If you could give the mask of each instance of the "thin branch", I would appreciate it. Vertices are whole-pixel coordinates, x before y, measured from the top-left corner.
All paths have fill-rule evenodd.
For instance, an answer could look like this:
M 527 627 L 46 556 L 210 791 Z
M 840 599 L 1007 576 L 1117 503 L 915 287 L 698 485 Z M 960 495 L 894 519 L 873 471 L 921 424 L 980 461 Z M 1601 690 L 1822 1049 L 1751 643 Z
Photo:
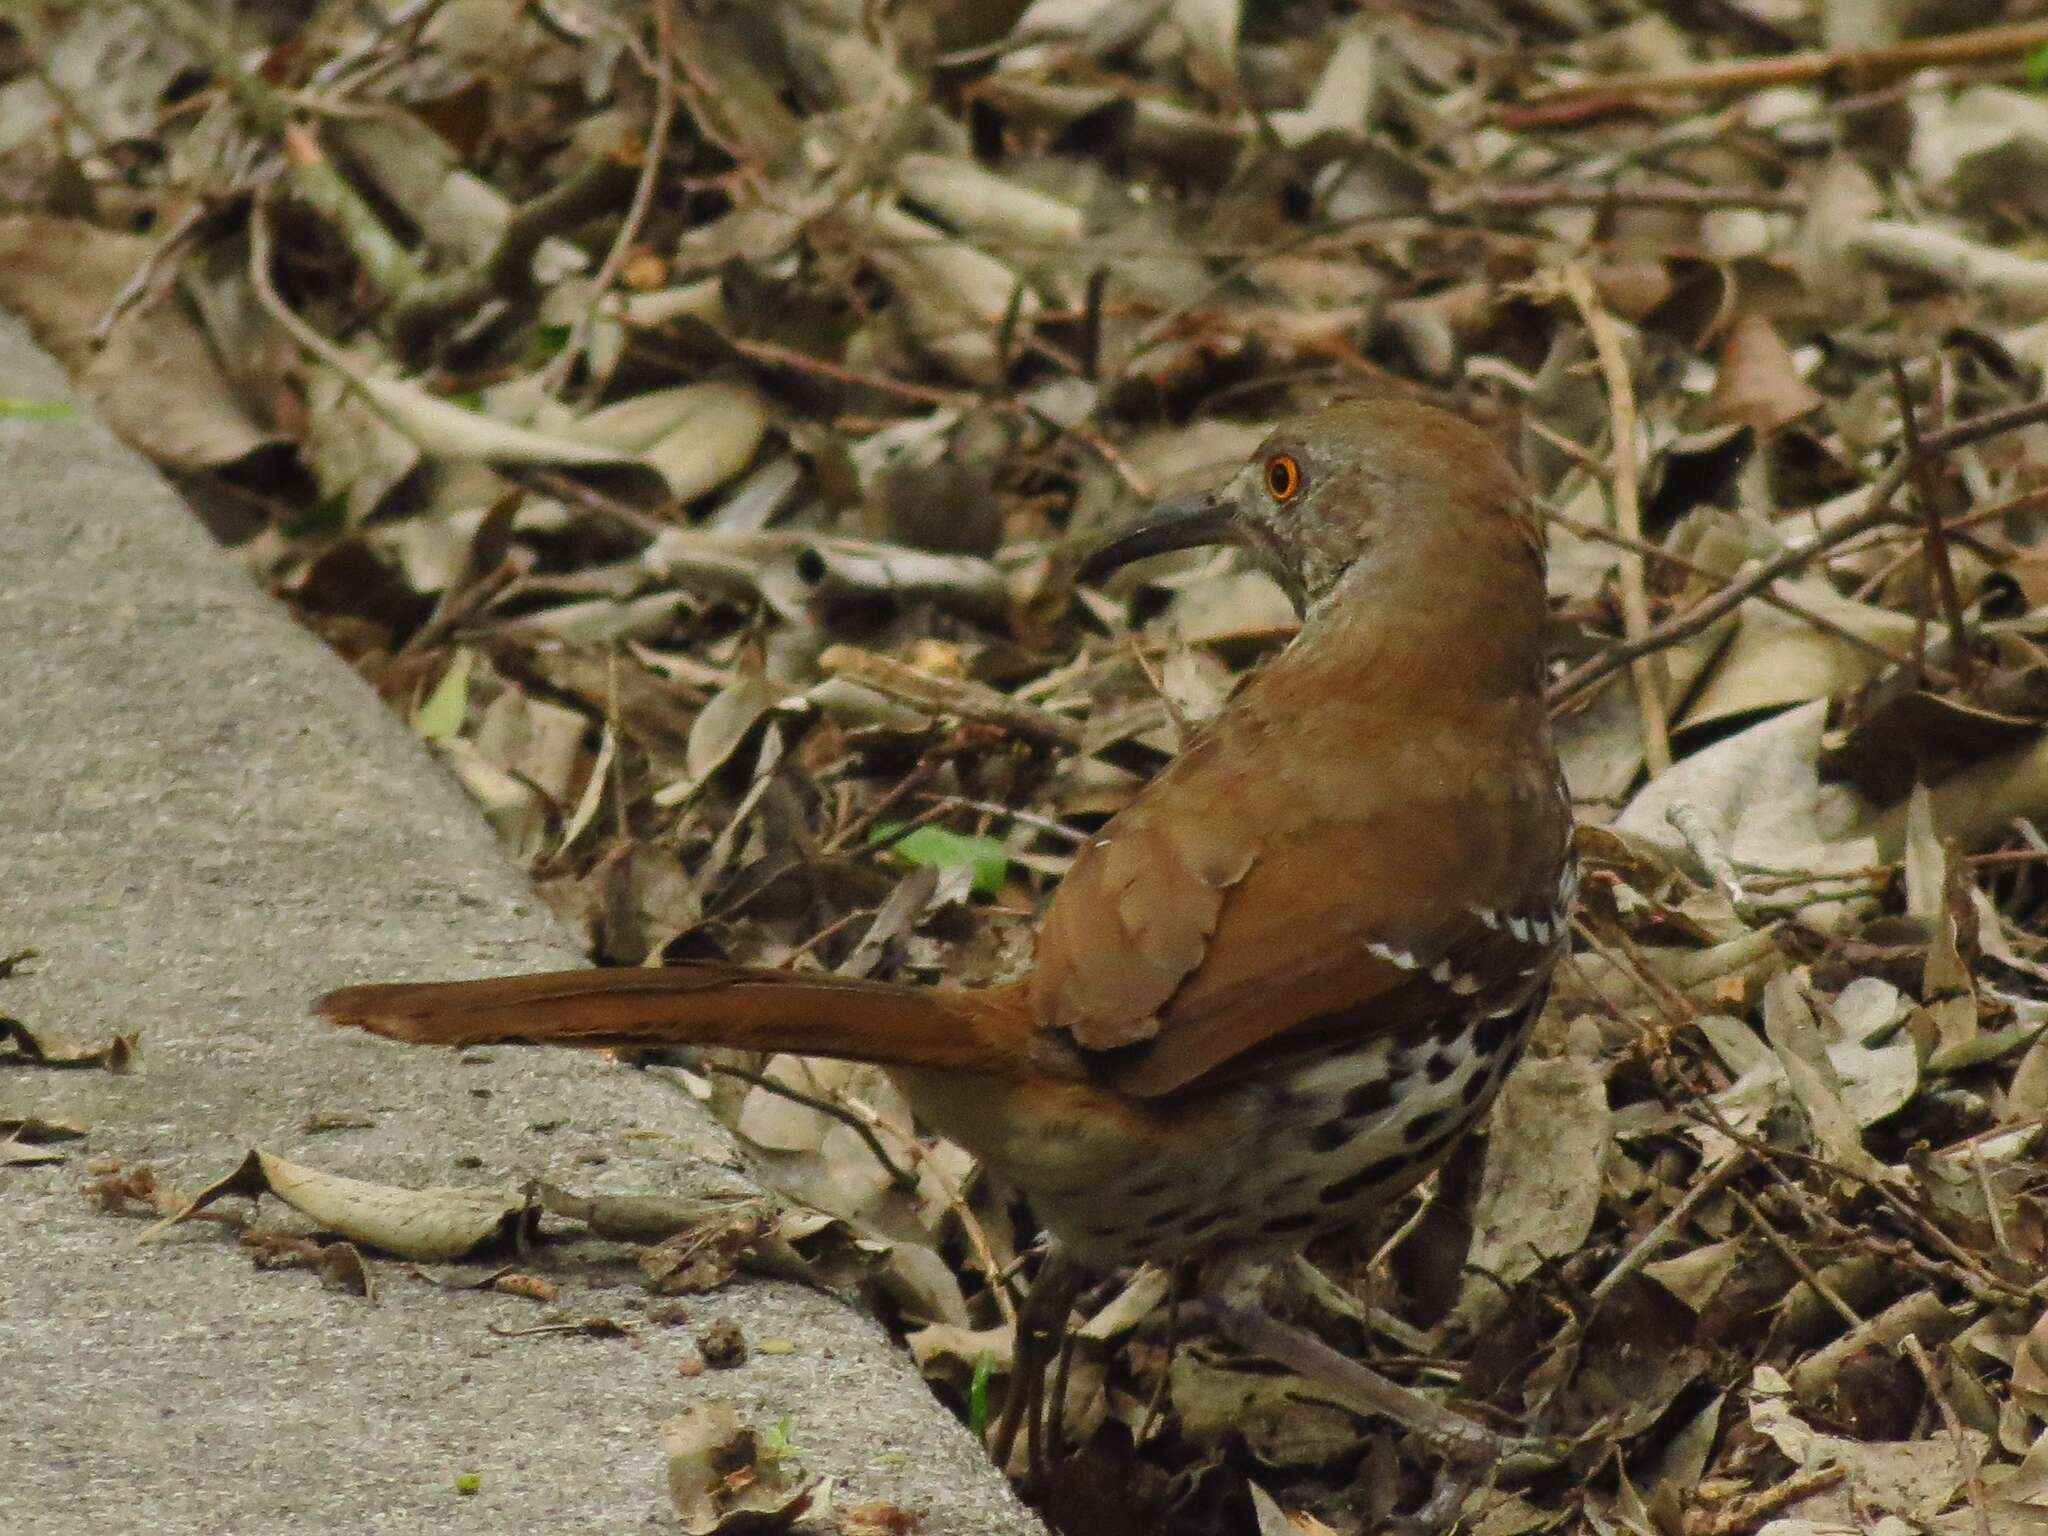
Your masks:
M 1841 1482 L 1848 1473 L 1845 1465 L 1834 1463 L 1788 1477 L 1772 1486 L 1736 1499 L 1702 1531 L 1702 1536 L 1749 1536 L 1774 1514 Z
M 1809 1288 L 1832 1308 L 1850 1329 L 1861 1327 L 1865 1321 L 1847 1302 L 1766 1219 L 1760 1210 L 1740 1189 L 1731 1186 L 1727 1192 L 1746 1214 L 1757 1231 L 1800 1277 Z
M 1964 610 L 1955 579 L 1941 507 L 1940 483 L 1934 460 L 1921 439 L 1905 367 L 1895 357 L 1888 362 L 1898 401 L 1907 460 L 1925 521 L 1925 546 L 1927 563 L 1933 578 L 1958 664 L 1968 669 L 1969 652 Z
M 656 96 L 640 170 L 626 215 L 593 281 L 592 302 L 578 314 L 565 344 L 541 376 L 541 388 L 550 395 L 557 394 L 584 349 L 609 292 L 645 222 L 667 153 L 676 97 L 672 61 L 674 47 L 671 0 L 649 0 L 656 44 L 652 59 L 641 56 L 641 63 L 652 71 Z
M 1081 749 L 1084 739 L 1082 727 L 1068 717 L 1021 702 L 981 683 L 932 674 L 878 653 L 841 643 L 830 647 L 818 658 L 819 669 L 829 675 L 846 677 L 915 706 L 991 724 L 1039 744 L 1072 751 Z
M 1627 1278 L 1646 1263 L 1657 1248 L 1676 1235 L 1702 1204 L 1720 1190 L 1746 1166 L 1749 1156 L 1747 1149 L 1738 1146 L 1731 1149 L 1713 1166 L 1694 1178 L 1680 1199 L 1591 1290 L 1591 1300 L 1597 1305 Z
M 1900 1344 L 1924 1382 L 1929 1395 L 1933 1399 L 1963 1469 L 1965 1490 L 1978 1536 L 1993 1536 L 1979 1457 L 1967 1438 L 1955 1409 L 1943 1389 L 1933 1361 L 1917 1336 L 1909 1334 Z
M 1638 208 L 1704 211 L 1728 208 L 1754 208 L 1775 212 L 1803 212 L 1811 200 L 1796 193 L 1770 190 L 1686 185 L 1682 184 L 1632 187 L 1583 183 L 1538 183 L 1477 188 L 1454 196 L 1437 211 L 1451 216 L 1479 213 L 1537 211 L 1555 207 Z
M 1651 631 L 1644 562 L 1636 547 L 1642 543 L 1636 453 L 1637 411 L 1632 377 L 1617 324 L 1600 302 L 1585 266 L 1573 261 L 1563 269 L 1563 288 L 1583 319 L 1595 349 L 1607 389 L 1611 419 L 1612 459 L 1611 500 L 1617 531 L 1629 542 L 1619 569 L 1625 635 L 1636 643 Z M 1647 771 L 1653 780 L 1671 767 L 1672 759 L 1664 687 L 1665 670 L 1645 653 L 1629 663 L 1637 695 Z
M 1560 709 L 1625 665 L 1698 634 L 1725 614 L 1785 576 L 1807 566 L 1822 555 L 1893 518 L 1892 503 L 1911 469 L 1904 456 L 1894 461 L 1876 481 L 1865 509 L 1815 536 L 1812 542 L 1783 551 L 1745 576 L 1641 636 L 1610 647 L 1570 671 L 1551 686 L 1548 696 L 1553 710 Z M 2048 399 L 1986 413 L 1927 436 L 1921 444 L 1928 453 L 1944 453 L 2008 431 L 2048 421 Z
M 2048 42 L 2048 22 L 2037 21 L 1912 40 L 1888 47 L 1864 49 L 1810 50 L 1777 57 L 1735 59 L 1673 70 L 1599 76 L 1527 94 L 1518 105 L 1524 109 L 1608 96 L 1653 96 L 1721 92 L 1811 82 L 1837 76 L 1869 77 L 1907 73 L 1924 67 L 1979 62 L 2024 54 Z
M 847 1106 L 831 1099 L 807 1093 L 756 1071 L 719 1062 L 702 1061 L 697 1064 L 699 1070 L 733 1078 L 839 1121 L 855 1132 L 869 1149 L 890 1178 L 899 1188 L 914 1192 L 918 1187 L 917 1177 L 896 1163 L 882 1144 L 874 1128 Z
M 1542 506 L 1544 518 L 1584 537 L 1636 551 L 1693 575 L 1718 580 L 1723 574 L 1647 540 L 1632 540 L 1611 528 Z M 1886 648 L 1802 602 L 1784 596 L 1768 588 L 1755 594 L 1757 600 L 1840 640 L 1891 666 L 1910 666 L 1910 658 Z
M 200 199 L 192 203 L 160 233 L 150 250 L 91 328 L 90 339 L 94 349 L 104 347 L 122 318 L 132 309 L 152 295 L 161 276 L 180 256 L 197 231 L 217 210 L 207 199 Z

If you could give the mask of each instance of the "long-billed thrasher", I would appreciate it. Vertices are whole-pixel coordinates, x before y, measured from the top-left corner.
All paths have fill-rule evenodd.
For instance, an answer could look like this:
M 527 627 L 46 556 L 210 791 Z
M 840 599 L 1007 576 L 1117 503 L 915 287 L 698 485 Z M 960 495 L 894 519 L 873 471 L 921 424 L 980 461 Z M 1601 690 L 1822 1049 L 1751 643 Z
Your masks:
M 1485 434 L 1451 414 L 1408 402 L 1343 403 L 1284 423 L 1220 490 L 1161 505 L 1094 553 L 1083 572 L 1205 542 L 1237 544 L 1284 587 L 1304 618 L 1299 633 L 1081 853 L 1048 907 L 1030 973 L 997 988 L 924 987 L 710 964 L 346 988 L 319 1001 L 328 1019 L 404 1042 L 618 1047 L 712 1045 L 857 1059 L 887 1066 L 924 1122 L 967 1147 L 1024 1196 L 1073 1269 L 1197 1259 L 1213 1316 L 1244 1347 L 1283 1361 L 1344 1401 L 1406 1422 L 1462 1466 L 1491 1461 L 1505 1443 L 1490 1430 L 1353 1362 L 1246 1301 L 1245 1264 L 1367 1222 L 1443 1160 L 1489 1105 L 1542 1004 L 1575 892 L 1570 813 L 1543 705 L 1544 559 L 1541 529 L 1513 470 Z

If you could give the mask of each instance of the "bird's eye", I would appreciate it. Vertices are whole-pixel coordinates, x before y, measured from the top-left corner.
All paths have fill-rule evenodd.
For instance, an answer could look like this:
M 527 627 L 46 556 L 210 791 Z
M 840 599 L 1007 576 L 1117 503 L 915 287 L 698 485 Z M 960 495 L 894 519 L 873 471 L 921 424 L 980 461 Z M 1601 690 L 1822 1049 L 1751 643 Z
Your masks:
M 1266 489 L 1275 501 L 1285 503 L 1294 499 L 1300 492 L 1303 481 L 1302 471 L 1297 460 L 1292 455 L 1281 453 L 1269 459 L 1266 466 Z

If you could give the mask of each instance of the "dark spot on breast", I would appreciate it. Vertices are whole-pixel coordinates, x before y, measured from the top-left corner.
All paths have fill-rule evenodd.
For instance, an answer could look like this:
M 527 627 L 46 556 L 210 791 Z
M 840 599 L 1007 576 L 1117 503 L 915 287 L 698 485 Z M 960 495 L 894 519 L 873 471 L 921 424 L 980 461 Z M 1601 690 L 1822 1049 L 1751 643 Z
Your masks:
M 1265 1234 L 1278 1234 L 1308 1230 L 1318 1224 L 1322 1218 L 1316 1213 L 1304 1212 L 1269 1219 L 1261 1224 L 1260 1231 Z
M 1164 1229 L 1186 1218 L 1189 1214 L 1188 1206 L 1176 1205 L 1155 1212 L 1146 1218 L 1144 1224 L 1147 1229 L 1154 1230 Z
M 1491 1071 L 1475 1069 L 1462 1087 L 1461 1094 L 1464 1103 L 1469 1106 L 1476 1104 L 1486 1092 L 1491 1080 Z
M 1184 1235 L 1192 1237 L 1200 1235 L 1229 1220 L 1233 1213 L 1218 1211 L 1203 1211 L 1189 1217 L 1182 1225 L 1180 1230 Z
M 1403 1027 L 1394 1037 L 1395 1044 L 1400 1053 L 1418 1050 L 1431 1043 L 1434 1038 L 1438 1020 L 1425 1019 Z
M 1407 1123 L 1403 1131 L 1404 1140 L 1412 1144 L 1420 1143 L 1428 1139 L 1433 1131 L 1447 1118 L 1448 1111 L 1432 1111 L 1418 1115 Z
M 1346 1118 L 1339 1117 L 1319 1124 L 1310 1130 L 1307 1140 L 1311 1150 L 1320 1153 L 1333 1151 L 1349 1143 L 1355 1133 L 1354 1129 Z
M 1525 1015 L 1519 1010 L 1503 1016 L 1489 1017 L 1480 1023 L 1474 1035 L 1474 1050 L 1477 1055 L 1490 1056 L 1497 1054 L 1517 1030 Z
M 1473 1122 L 1470 1117 L 1461 1117 L 1437 1134 L 1433 1139 L 1416 1150 L 1413 1157 L 1418 1165 L 1432 1160 L 1452 1143 L 1458 1140 L 1471 1129 Z
M 1410 1154 L 1396 1154 L 1368 1164 L 1351 1174 L 1326 1186 L 1320 1191 L 1319 1198 L 1323 1204 L 1335 1204 L 1344 1202 L 1363 1191 L 1390 1180 L 1412 1166 L 1414 1160 Z
M 1425 1067 L 1425 1075 L 1430 1083 L 1435 1084 L 1445 1082 L 1457 1069 L 1457 1060 L 1446 1050 L 1439 1050 L 1430 1059 Z
M 1346 1117 L 1356 1118 L 1389 1108 L 1394 1104 L 1396 1095 L 1394 1076 L 1374 1077 L 1351 1088 L 1345 1095 L 1342 1102 L 1342 1114 Z
M 1128 1192 L 1130 1198 L 1142 1200 L 1155 1197 L 1163 1193 L 1173 1184 L 1172 1177 L 1159 1177 L 1132 1187 Z

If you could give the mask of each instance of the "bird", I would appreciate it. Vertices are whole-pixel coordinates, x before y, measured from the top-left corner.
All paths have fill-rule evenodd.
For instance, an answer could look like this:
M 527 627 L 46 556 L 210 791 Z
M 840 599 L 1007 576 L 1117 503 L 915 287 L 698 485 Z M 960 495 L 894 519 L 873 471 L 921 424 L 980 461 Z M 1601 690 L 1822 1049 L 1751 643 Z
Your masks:
M 1514 469 L 1490 437 L 1464 418 L 1418 401 L 1345 400 L 1282 421 L 1223 484 L 1162 502 L 1112 534 L 1080 564 L 1077 580 L 1176 549 L 1232 545 L 1275 579 L 1299 613 L 1298 631 L 1080 851 L 1044 911 L 1029 969 L 999 986 L 926 986 L 712 963 L 342 988 L 315 1005 L 329 1021 L 400 1041 L 455 1046 L 502 1042 L 585 1047 L 720 1046 L 877 1062 L 891 1072 L 924 1125 L 960 1143 L 1027 1200 L 1072 1278 L 1135 1264 L 1193 1262 L 1214 1317 L 1237 1343 L 1310 1376 L 1343 1400 L 1402 1421 L 1461 1466 L 1497 1459 L 1507 1438 L 1339 1353 L 1260 1308 L 1245 1277 L 1322 1237 L 1366 1226 L 1443 1161 L 1483 1116 L 1525 1043 L 1565 947 L 1576 886 L 1572 812 L 1543 701 L 1547 613 L 1543 527 Z

